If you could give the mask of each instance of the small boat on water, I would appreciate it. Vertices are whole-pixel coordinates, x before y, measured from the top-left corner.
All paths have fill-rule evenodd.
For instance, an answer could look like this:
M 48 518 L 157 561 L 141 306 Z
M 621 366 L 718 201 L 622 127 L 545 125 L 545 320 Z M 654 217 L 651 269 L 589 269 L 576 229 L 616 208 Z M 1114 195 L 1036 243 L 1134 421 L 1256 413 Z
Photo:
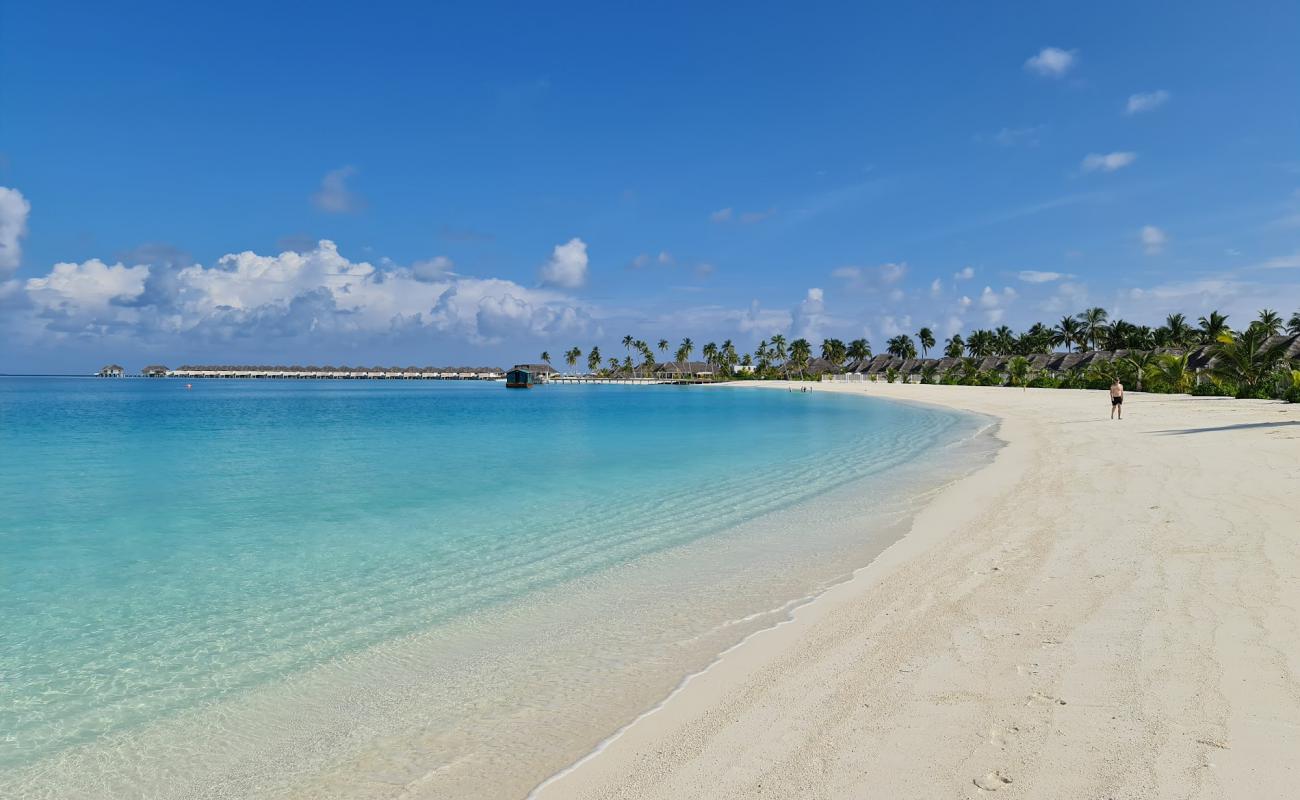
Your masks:
M 508 371 L 506 375 L 506 388 L 511 389 L 527 389 L 532 387 L 535 382 L 533 374 L 530 370 L 521 368 L 515 368 Z

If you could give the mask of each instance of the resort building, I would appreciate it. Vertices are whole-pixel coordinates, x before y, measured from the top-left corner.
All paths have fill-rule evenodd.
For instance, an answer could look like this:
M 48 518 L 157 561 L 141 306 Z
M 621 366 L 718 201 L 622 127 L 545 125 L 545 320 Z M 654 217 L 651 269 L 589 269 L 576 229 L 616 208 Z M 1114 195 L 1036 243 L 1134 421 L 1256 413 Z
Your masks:
M 821 377 L 854 380 L 885 380 L 892 370 L 896 382 L 917 382 L 936 379 L 952 371 L 973 370 L 1005 378 L 1009 372 L 1011 360 L 1017 356 L 1000 355 L 977 358 L 973 357 L 929 359 L 905 359 L 890 355 L 879 355 L 851 362 L 842 367 L 841 376 L 832 376 L 833 370 L 824 370 Z M 1102 365 L 1146 355 L 1154 356 L 1187 354 L 1188 368 L 1194 372 L 1198 384 L 1203 382 L 1216 357 L 1212 346 L 1202 345 L 1186 351 L 1175 348 L 1156 348 L 1149 350 L 1132 350 L 1040 353 L 1025 356 L 1031 374 L 1060 378 L 1072 373 L 1080 373 L 1095 365 Z M 1280 334 L 1267 339 L 1264 346 L 1281 346 L 1283 361 L 1300 360 L 1300 334 Z M 811 361 L 807 372 L 814 374 Z
M 101 368 L 97 373 L 97 377 L 123 377 L 125 373 L 124 369 L 121 365 L 112 364 Z
M 664 380 L 700 380 L 711 379 L 714 374 L 713 365 L 707 362 L 697 361 L 675 362 L 658 363 L 654 368 L 653 377 Z
M 541 364 L 517 364 L 512 367 L 510 371 L 523 370 L 530 372 L 534 383 L 544 383 L 549 381 L 560 373 L 550 365 L 545 363 Z
M 167 366 L 157 365 L 145 366 L 141 371 L 141 375 L 145 377 L 166 377 L 169 373 Z

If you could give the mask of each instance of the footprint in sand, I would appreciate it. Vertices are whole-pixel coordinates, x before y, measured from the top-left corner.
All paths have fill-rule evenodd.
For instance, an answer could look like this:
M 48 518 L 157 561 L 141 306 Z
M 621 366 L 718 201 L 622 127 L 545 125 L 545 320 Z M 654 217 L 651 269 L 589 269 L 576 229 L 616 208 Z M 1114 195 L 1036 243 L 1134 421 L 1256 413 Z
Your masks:
M 989 743 L 992 745 L 1005 748 L 1010 738 L 1019 732 L 1018 726 L 1012 725 L 1004 729 L 995 725 L 990 727 L 989 732 Z
M 974 784 L 980 789 L 991 792 L 996 791 L 1004 786 L 1012 783 L 1012 779 L 1002 774 L 998 771 L 993 771 L 973 779 Z

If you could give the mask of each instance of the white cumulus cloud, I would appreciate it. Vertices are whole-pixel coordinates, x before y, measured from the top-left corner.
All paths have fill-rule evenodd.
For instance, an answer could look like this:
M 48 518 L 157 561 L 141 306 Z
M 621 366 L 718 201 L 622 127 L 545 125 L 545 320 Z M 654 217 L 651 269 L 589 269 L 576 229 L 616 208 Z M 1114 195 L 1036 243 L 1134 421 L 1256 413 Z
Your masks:
M 1132 94 L 1128 99 L 1126 105 L 1126 113 L 1130 115 L 1156 109 L 1165 104 L 1170 98 L 1170 93 L 1165 90 L 1158 90 L 1153 92 Z
M 319 188 L 311 197 L 312 203 L 319 209 L 328 213 L 338 214 L 355 212 L 362 208 L 363 203 L 359 195 L 350 190 L 347 184 L 348 179 L 357 173 L 356 168 L 349 165 L 330 171 L 323 177 Z
M 985 310 L 985 316 L 989 323 L 994 324 L 1000 322 L 1004 317 L 1006 307 L 1018 298 L 1018 293 L 1012 287 L 1004 287 L 1001 292 L 996 292 L 989 286 L 985 286 L 979 297 L 979 306 Z
M 588 263 L 587 246 L 581 239 L 576 237 L 564 244 L 555 246 L 551 259 L 541 268 L 540 275 L 542 282 L 547 285 L 571 289 L 579 288 L 585 284 L 588 272 Z
M 92 259 L 80 264 L 65 262 L 55 264 L 46 276 L 28 279 L 25 286 L 27 295 L 35 307 L 51 317 L 75 315 L 106 310 L 116 300 L 130 300 L 144 292 L 145 281 L 149 274 L 149 266 L 127 267 L 120 263 L 109 265 L 98 259 Z
M 1145 252 L 1149 255 L 1156 255 L 1162 252 L 1168 241 L 1168 237 L 1166 233 L 1158 227 L 1151 225 L 1144 225 L 1140 232 L 1140 238 Z
M 972 266 L 967 266 L 957 271 L 953 276 L 955 280 L 968 280 L 974 277 L 975 271 Z
M 798 335 L 813 341 L 819 339 L 825 312 L 824 293 L 822 289 L 813 287 L 808 289 L 805 297 L 793 313 L 794 327 Z
M 268 256 L 248 251 L 225 255 L 212 265 L 107 264 L 99 260 L 56 264 L 47 275 L 28 279 L 21 288 L 25 302 L 6 322 L 21 337 L 44 344 L 68 337 L 118 337 L 132 344 L 164 340 L 181 357 L 186 349 L 206 343 L 226 350 L 234 342 L 318 341 L 333 336 L 342 344 L 418 331 L 441 333 L 472 343 L 489 343 L 516 336 L 540 336 L 587 329 L 589 310 L 561 292 L 522 286 L 509 280 L 468 278 L 450 273 L 450 261 L 378 268 L 369 262 L 348 260 L 331 241 L 321 241 L 313 250 Z
M 908 270 L 908 266 L 906 262 L 896 263 L 890 263 L 882 264 L 878 269 L 881 282 L 885 284 L 890 284 L 895 283 L 902 279 L 906 274 Z
M 437 256 L 433 258 L 415 262 L 411 265 L 412 276 L 418 281 L 429 282 L 443 278 L 452 271 L 454 264 L 450 258 L 443 256 Z
M 1025 69 L 1029 71 L 1044 77 L 1057 78 L 1063 77 L 1078 61 L 1077 50 L 1066 50 L 1055 47 L 1045 47 L 1037 54 L 1029 58 L 1024 65 Z
M 1106 172 L 1114 172 L 1133 163 L 1137 159 L 1137 154 L 1132 152 L 1113 152 L 1106 154 L 1091 153 L 1085 156 L 1081 163 L 1081 169 L 1085 172 L 1101 171 Z
M 27 234 L 27 221 L 30 210 L 30 204 L 19 190 L 0 186 L 0 281 L 15 273 L 21 261 L 21 241 Z
M 1065 273 L 1049 271 L 1027 270 L 1023 270 L 1018 273 L 1019 280 L 1029 283 L 1045 283 L 1060 280 L 1071 276 Z

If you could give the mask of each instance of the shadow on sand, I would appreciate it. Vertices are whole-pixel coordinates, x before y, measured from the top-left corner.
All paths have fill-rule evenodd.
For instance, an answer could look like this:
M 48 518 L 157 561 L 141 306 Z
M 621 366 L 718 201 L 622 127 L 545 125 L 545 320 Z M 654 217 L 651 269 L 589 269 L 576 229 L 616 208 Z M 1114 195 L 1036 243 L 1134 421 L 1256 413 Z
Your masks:
M 1167 430 L 1153 432 L 1157 435 L 1179 435 L 1252 429 L 1300 426 L 1300 420 L 1289 420 L 1285 421 L 1246 423 L 1213 427 Z

